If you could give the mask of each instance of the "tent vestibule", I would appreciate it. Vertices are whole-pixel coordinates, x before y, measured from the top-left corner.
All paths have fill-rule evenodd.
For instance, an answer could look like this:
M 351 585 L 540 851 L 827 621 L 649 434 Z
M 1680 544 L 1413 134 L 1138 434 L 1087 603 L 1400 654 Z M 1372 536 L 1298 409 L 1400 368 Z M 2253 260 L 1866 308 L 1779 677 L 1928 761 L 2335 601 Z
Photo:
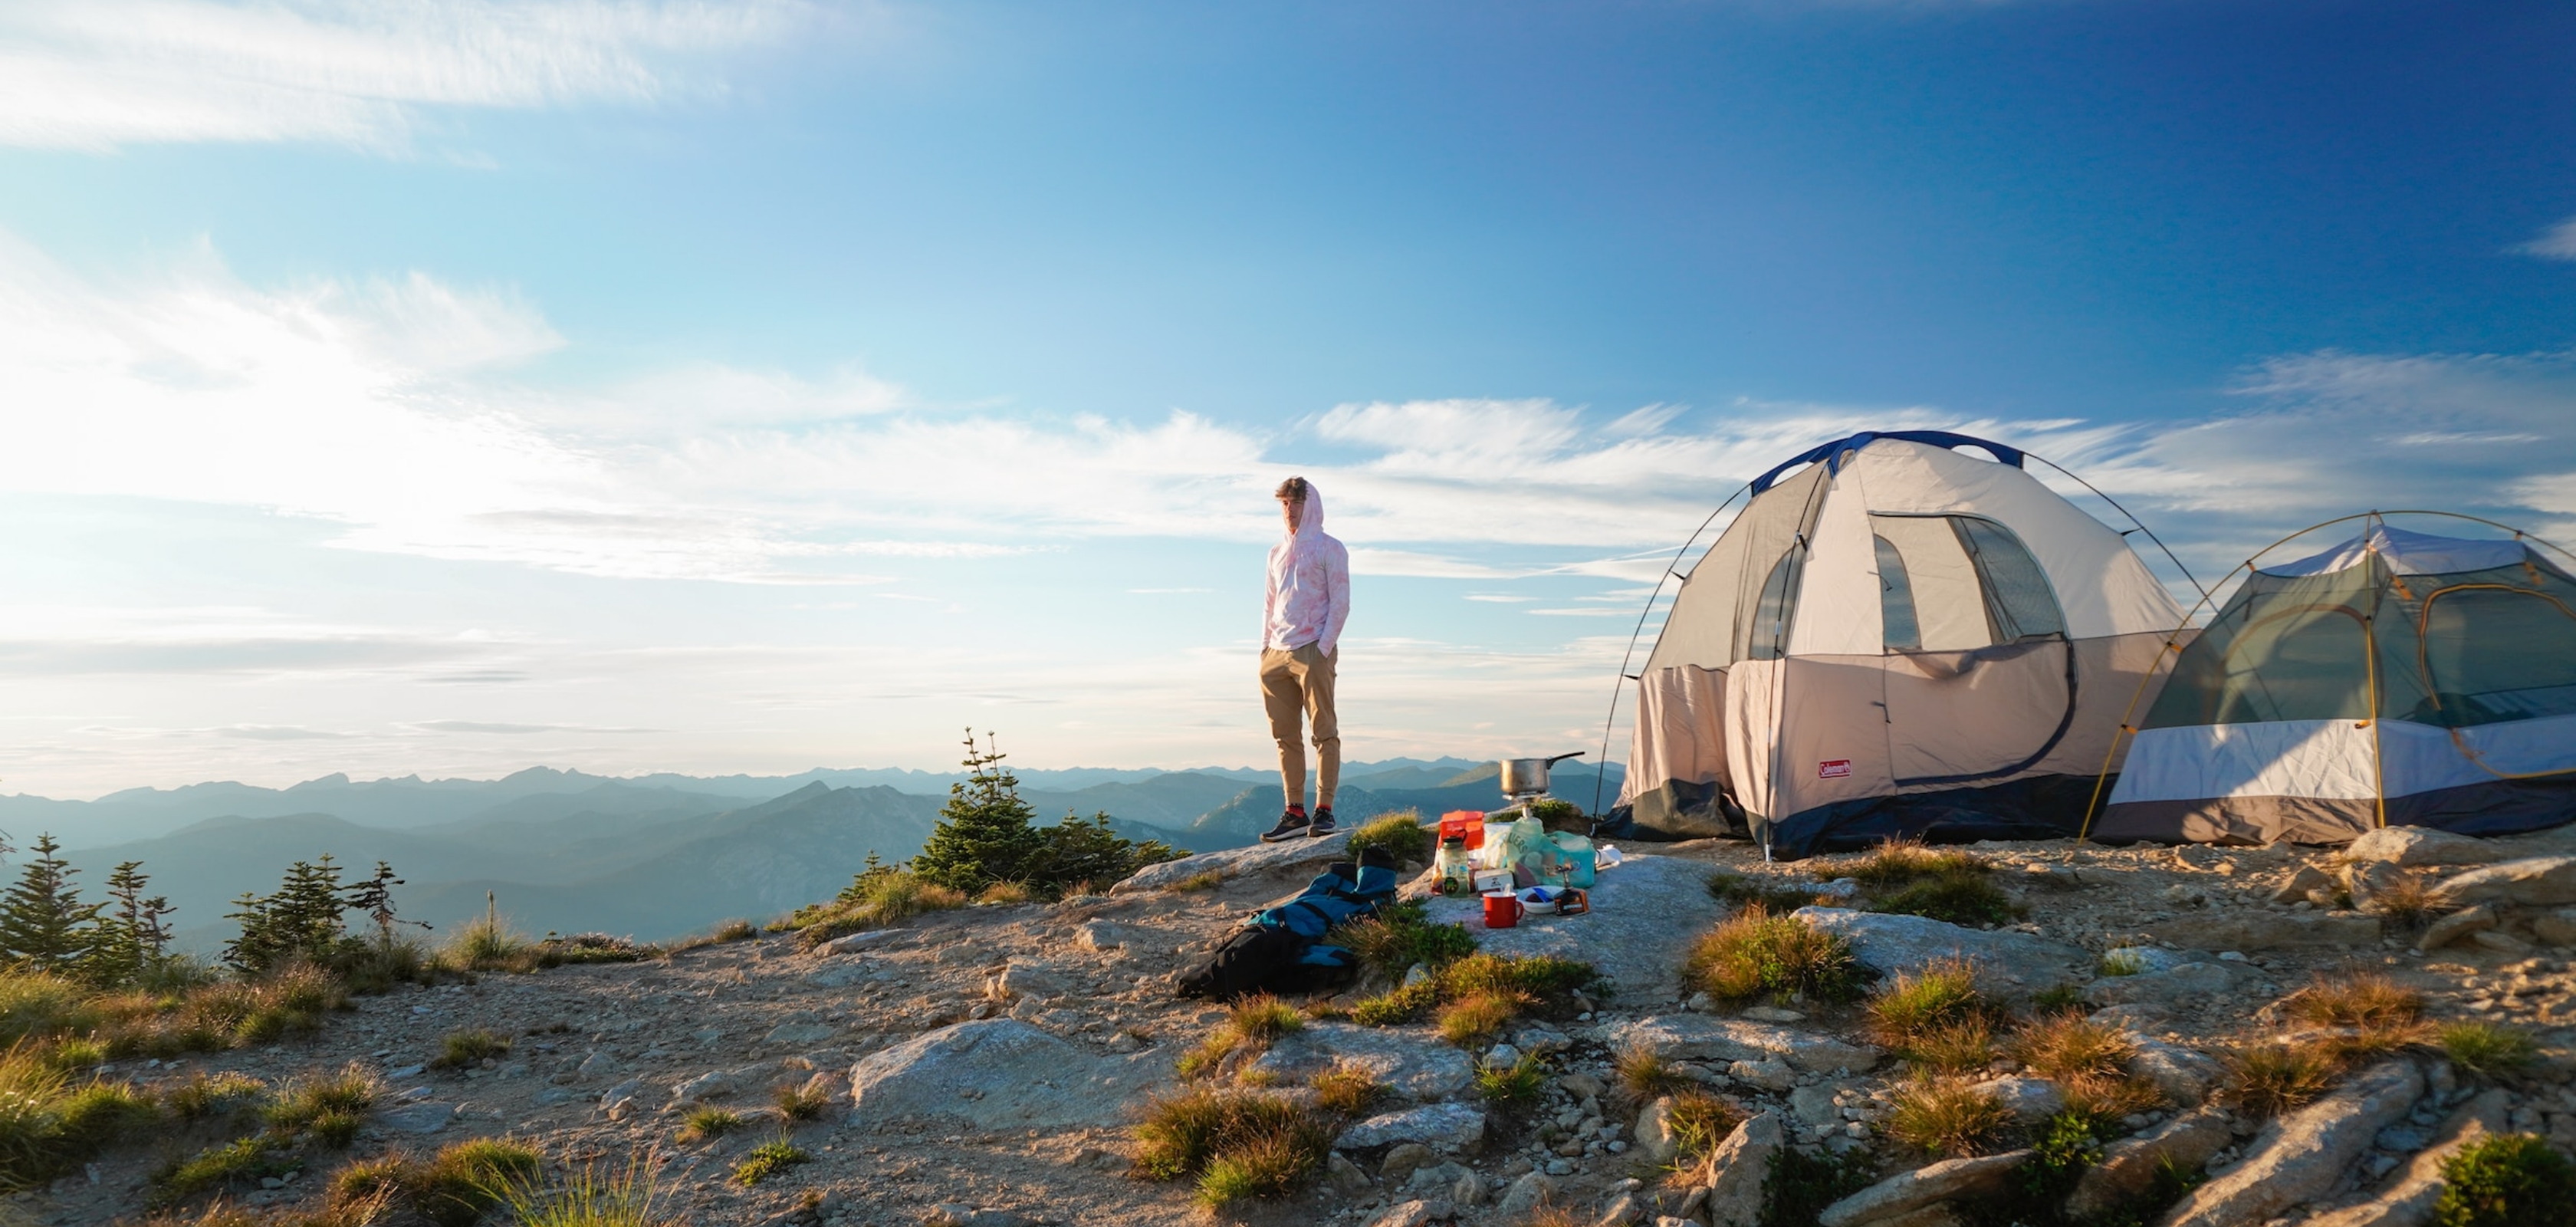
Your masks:
M 1753 498 L 1686 577 L 1637 684 L 1637 717 L 1621 804 L 1640 832 L 1669 837 L 1754 836 L 1792 857 L 1902 835 L 1957 839 L 2074 835 L 2124 707 L 2158 665 L 2182 613 L 2121 537 L 2023 471 L 2018 450 L 1946 432 L 1861 434 L 1814 449 L 1755 481 Z M 1961 446 L 1983 448 L 1995 461 L 1962 454 Z

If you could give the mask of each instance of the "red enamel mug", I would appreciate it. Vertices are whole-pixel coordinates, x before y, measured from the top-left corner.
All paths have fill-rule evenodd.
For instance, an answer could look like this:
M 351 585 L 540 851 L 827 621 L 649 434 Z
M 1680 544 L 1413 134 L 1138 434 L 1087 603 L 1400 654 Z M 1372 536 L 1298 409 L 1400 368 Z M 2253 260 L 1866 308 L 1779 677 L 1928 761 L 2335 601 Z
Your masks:
M 1510 892 L 1483 895 L 1485 923 L 1489 929 L 1514 928 L 1525 911 L 1518 897 Z

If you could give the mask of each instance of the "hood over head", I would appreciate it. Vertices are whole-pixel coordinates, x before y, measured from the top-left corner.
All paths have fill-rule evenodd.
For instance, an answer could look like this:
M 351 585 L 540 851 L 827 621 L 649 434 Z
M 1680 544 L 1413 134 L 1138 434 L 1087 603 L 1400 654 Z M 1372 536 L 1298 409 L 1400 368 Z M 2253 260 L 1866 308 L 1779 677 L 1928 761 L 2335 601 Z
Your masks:
M 1306 496 L 1303 501 L 1298 526 L 1293 532 L 1282 532 L 1284 536 L 1295 542 L 1302 543 L 1309 542 L 1323 535 L 1324 508 L 1320 493 L 1312 481 L 1305 481 Z

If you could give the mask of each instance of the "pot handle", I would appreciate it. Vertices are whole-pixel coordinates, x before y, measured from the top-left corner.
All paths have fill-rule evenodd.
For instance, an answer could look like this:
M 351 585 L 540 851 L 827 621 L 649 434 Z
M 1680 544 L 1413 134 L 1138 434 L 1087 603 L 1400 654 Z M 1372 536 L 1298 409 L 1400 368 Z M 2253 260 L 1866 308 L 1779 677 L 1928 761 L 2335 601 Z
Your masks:
M 1585 752 L 1577 751 L 1552 757 L 1546 760 L 1546 764 L 1551 767 L 1555 764 L 1569 759 L 1582 756 Z

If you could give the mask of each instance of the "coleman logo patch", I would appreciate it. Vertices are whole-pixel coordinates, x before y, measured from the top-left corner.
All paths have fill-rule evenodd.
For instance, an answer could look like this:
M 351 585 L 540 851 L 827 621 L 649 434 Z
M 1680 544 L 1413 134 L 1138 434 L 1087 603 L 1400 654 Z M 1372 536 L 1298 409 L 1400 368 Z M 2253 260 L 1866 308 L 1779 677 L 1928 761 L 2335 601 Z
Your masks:
M 1839 778 L 1851 776 L 1851 760 L 1826 760 L 1819 763 L 1818 778 Z

